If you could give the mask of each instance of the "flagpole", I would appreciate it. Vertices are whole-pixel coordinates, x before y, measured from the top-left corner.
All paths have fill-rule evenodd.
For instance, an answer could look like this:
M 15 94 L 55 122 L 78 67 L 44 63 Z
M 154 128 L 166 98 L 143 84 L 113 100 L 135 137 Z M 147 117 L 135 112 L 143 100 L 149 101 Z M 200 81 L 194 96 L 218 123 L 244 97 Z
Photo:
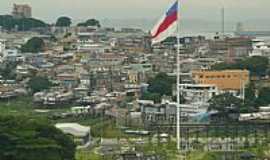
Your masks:
M 181 151 L 181 137 L 180 128 L 181 114 L 180 103 L 181 105 L 180 92 L 180 60 L 180 21 L 179 23 L 180 17 L 180 0 L 177 0 L 178 5 L 177 20 L 177 80 L 176 84 L 177 90 L 177 122 L 176 126 L 177 130 L 177 147 L 178 151 Z

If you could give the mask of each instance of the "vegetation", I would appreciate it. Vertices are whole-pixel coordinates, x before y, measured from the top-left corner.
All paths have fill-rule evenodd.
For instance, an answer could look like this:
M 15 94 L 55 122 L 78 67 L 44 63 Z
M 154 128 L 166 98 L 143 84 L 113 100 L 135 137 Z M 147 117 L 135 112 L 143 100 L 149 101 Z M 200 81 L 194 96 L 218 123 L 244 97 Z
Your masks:
M 60 17 L 57 19 L 56 26 L 59 27 L 71 27 L 69 26 L 73 23 L 72 22 L 71 18 L 67 17 L 63 16 L 65 17 Z
M 69 32 L 65 34 L 64 37 L 64 38 L 68 38 L 68 37 L 72 36 L 72 33 Z
M 102 160 L 104 159 L 103 156 L 102 156 L 98 154 L 93 151 L 83 150 L 79 150 L 78 152 L 77 150 L 76 156 L 76 160 Z
M 245 102 L 229 93 L 222 94 L 214 97 L 209 101 L 210 104 L 209 111 L 214 110 L 218 111 L 222 113 L 227 113 L 228 109 L 236 111 L 236 112 L 245 113 L 255 112 L 258 111 L 258 107 L 263 106 L 268 106 L 270 103 L 270 87 L 264 87 L 260 89 L 258 89 L 258 96 L 256 96 L 256 89 L 255 85 L 252 81 L 245 89 Z
M 10 15 L 0 15 L 0 27 L 1 25 L 3 29 L 10 30 L 17 29 L 19 31 L 27 31 L 36 28 L 48 27 L 48 24 L 40 20 L 32 18 L 26 18 L 16 19 L 14 18 Z
M 95 19 L 88 19 L 86 22 L 78 23 L 77 26 L 88 27 L 88 26 L 92 26 L 100 28 L 101 26 L 99 21 Z
M 50 88 L 52 85 L 52 84 L 47 77 L 36 76 L 36 77 L 31 78 L 29 82 L 28 83 L 29 88 L 31 89 L 33 93 L 39 92 Z
M 253 56 L 255 57 L 250 57 L 239 61 L 233 64 L 229 64 L 224 62 L 225 63 L 220 63 L 213 66 L 212 67 L 213 70 L 217 70 L 234 69 L 245 69 L 249 70 L 252 76 L 256 76 L 260 77 L 266 75 L 268 70 L 269 62 L 268 58 L 259 56 Z
M 0 160 L 34 160 L 38 159 L 55 160 L 63 159 L 70 160 L 75 160 L 75 145 L 70 137 L 69 137 L 53 126 L 49 125 L 47 122 L 25 118 L 20 116 L 0 116 Z
M 233 111 L 238 111 L 240 107 L 241 105 L 242 107 L 242 100 L 234 96 L 230 93 L 227 93 L 219 95 L 213 97 L 209 102 L 209 106 L 208 110 L 211 111 L 217 111 L 221 113 L 227 113 Z
M 36 37 L 34 37 L 32 38 L 25 43 L 27 44 L 25 44 L 21 47 L 21 51 L 24 53 L 28 52 L 32 53 L 36 53 L 44 51 L 45 45 L 44 41 L 43 40 L 43 39 Z
M 161 101 L 161 95 L 159 93 L 155 93 L 147 92 L 143 94 L 141 98 L 143 100 L 151 100 L 155 102 L 153 103 L 160 103 Z
M 261 89 L 260 88 L 258 98 L 256 100 L 256 104 L 262 106 L 266 106 L 270 104 L 270 89 L 269 87 L 265 87 Z
M 4 62 L 6 63 L 2 63 L 2 65 L 0 67 L 0 75 L 1 75 L 3 79 L 7 80 L 11 80 L 16 79 L 16 71 L 17 63 L 15 62 Z
M 150 79 L 148 83 L 149 83 L 148 92 L 144 93 L 141 98 L 141 99 L 146 100 L 152 100 L 156 103 L 162 102 L 161 101 L 161 97 L 164 96 L 172 96 L 172 92 L 173 86 L 175 82 L 175 79 L 168 76 L 167 75 L 166 73 L 158 73 L 154 78 Z
M 149 86 L 148 91 L 152 93 L 157 93 L 163 96 L 164 95 L 170 96 L 172 95 L 172 91 L 174 83 L 175 83 L 175 79 L 168 76 L 167 75 L 166 73 L 159 73 L 159 74 L 148 82 L 149 84 Z

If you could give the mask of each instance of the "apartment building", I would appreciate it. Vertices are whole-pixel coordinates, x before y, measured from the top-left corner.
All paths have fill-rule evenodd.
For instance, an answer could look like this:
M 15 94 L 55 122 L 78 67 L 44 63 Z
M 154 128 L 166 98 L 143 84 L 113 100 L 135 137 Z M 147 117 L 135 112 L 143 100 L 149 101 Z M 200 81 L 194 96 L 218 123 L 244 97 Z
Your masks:
M 14 4 L 13 7 L 12 16 L 15 18 L 31 18 L 32 16 L 32 9 L 29 5 L 25 4 Z

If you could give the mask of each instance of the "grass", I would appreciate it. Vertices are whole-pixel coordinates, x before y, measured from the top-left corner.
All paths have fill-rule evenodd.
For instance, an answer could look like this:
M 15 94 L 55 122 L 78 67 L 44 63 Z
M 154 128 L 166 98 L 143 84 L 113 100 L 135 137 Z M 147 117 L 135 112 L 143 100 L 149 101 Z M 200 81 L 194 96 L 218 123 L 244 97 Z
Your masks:
M 92 151 L 86 150 L 78 150 L 76 153 L 76 160 L 103 160 L 103 157 L 102 156 L 95 153 L 93 149 Z
M 123 134 L 116 124 L 114 120 L 112 119 L 101 117 L 93 117 L 85 116 L 64 118 L 66 119 L 50 120 L 48 116 L 57 113 L 66 112 L 69 108 L 57 109 L 53 109 L 48 113 L 38 113 L 34 110 L 39 107 L 32 103 L 32 97 L 17 97 L 19 98 L 2 101 L 4 100 L 0 100 L 0 116 L 5 115 L 26 116 L 30 118 L 42 118 L 46 120 L 49 120 L 52 124 L 62 122 L 73 122 L 92 127 L 91 128 L 92 136 L 96 137 L 113 138 L 131 138 L 132 136 L 127 135 Z M 167 144 L 153 144 L 149 143 L 142 145 L 138 145 L 137 148 L 141 151 L 147 154 L 158 154 L 171 160 L 176 160 L 178 155 L 175 147 L 176 145 L 174 141 L 172 141 Z M 96 154 L 94 150 L 79 150 L 76 156 L 77 160 L 100 160 L 104 159 L 101 155 Z M 218 153 L 202 152 L 193 152 L 189 154 L 189 160 L 208 160 L 215 159 Z M 264 156 L 268 156 L 267 154 L 270 150 L 268 145 L 264 145 L 248 149 L 247 150 L 261 157 Z M 214 136 L 219 136 L 220 134 L 224 134 L 223 131 L 217 134 L 214 132 L 209 132 Z M 106 158 L 106 159 L 110 160 L 110 157 Z M 260 135 L 258 132 L 258 138 Z M 199 136 L 202 137 L 202 135 Z
M 33 114 L 34 110 L 34 105 L 32 103 L 32 99 L 29 97 L 19 97 L 19 98 L 7 100 L 1 100 L 0 103 L 0 115 L 29 115 L 29 116 Z
M 1 100 L 0 103 L 0 115 L 4 115 L 25 116 L 31 118 L 48 120 L 53 124 L 58 123 L 71 122 L 78 123 L 82 125 L 90 126 L 93 136 L 98 137 L 103 136 L 101 137 L 108 138 L 117 138 L 121 136 L 121 130 L 116 127 L 115 122 L 111 119 L 100 117 L 91 117 L 87 116 L 71 117 L 61 119 L 53 120 L 52 120 L 48 117 L 52 115 L 52 114 L 66 112 L 70 109 L 68 108 L 62 108 L 51 109 L 50 112 L 46 113 L 39 113 L 34 110 L 39 108 L 37 105 L 33 104 L 32 99 L 31 97 L 19 97 L 15 99 L 5 100 Z

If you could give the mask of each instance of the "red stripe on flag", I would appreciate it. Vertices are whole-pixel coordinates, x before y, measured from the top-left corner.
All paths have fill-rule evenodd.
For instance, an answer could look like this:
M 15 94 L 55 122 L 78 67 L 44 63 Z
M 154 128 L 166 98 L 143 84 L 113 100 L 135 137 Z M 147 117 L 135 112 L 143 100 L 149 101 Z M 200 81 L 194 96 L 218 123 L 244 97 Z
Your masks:
M 177 20 L 177 12 L 176 12 L 172 14 L 171 15 L 166 17 L 165 19 L 160 25 L 156 33 L 154 33 L 156 34 L 151 37 L 154 38 L 155 38 L 160 34 L 169 28 L 171 24 Z

